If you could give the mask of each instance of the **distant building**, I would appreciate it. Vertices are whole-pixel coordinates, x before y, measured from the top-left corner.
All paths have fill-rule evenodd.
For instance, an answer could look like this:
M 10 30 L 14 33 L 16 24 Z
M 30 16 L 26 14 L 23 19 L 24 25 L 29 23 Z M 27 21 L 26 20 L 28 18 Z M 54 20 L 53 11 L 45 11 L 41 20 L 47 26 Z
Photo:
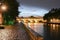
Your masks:
M 55 23 L 60 23 L 60 19 L 56 19 L 54 18 L 49 21 Z

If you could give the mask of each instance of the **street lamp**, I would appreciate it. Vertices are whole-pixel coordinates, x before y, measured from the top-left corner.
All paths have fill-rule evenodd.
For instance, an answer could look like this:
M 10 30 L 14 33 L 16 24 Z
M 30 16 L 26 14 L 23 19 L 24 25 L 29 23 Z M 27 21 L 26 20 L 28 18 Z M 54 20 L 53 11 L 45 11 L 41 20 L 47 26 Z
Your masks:
M 7 10 L 7 5 L 2 3 L 0 3 L 0 27 L 3 23 L 3 17 L 2 13 Z

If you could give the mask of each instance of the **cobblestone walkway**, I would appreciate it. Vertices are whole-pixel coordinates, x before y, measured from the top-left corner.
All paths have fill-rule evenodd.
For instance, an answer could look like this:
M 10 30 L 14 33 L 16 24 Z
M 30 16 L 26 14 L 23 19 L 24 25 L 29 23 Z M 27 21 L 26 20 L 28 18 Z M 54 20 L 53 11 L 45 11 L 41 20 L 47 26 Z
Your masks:
M 30 40 L 29 36 L 25 30 L 23 26 L 25 25 L 21 23 L 20 24 L 16 24 L 15 27 L 11 28 L 13 27 L 10 28 L 0 29 L 0 40 Z

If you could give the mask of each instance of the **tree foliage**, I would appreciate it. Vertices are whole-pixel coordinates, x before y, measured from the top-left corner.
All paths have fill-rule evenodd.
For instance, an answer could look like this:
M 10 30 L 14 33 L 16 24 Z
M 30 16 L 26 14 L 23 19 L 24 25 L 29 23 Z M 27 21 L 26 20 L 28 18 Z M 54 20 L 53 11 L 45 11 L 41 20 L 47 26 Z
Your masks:
M 4 22 L 8 24 L 9 23 L 13 23 L 11 22 L 12 20 L 14 24 L 14 21 L 18 15 L 19 14 L 18 9 L 19 4 L 18 3 L 16 0 L 5 0 L 2 2 L 8 6 L 8 10 L 7 11 L 3 13 L 4 18 Z
M 55 10 L 54 8 L 49 11 L 49 12 L 45 14 L 43 18 L 47 20 L 49 20 L 53 18 L 58 19 L 60 19 L 60 8 L 58 9 L 56 8 Z

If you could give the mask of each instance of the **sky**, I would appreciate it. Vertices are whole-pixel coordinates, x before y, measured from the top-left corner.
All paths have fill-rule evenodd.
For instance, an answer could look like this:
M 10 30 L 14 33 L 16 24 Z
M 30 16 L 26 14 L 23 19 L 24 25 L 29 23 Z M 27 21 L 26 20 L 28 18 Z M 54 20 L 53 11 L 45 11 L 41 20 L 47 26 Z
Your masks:
M 53 8 L 60 8 L 60 0 L 16 0 L 18 1 L 20 5 L 18 9 L 20 11 L 18 12 L 22 12 L 18 15 L 21 16 L 25 16 L 23 17 L 30 16 L 44 16 L 44 14 L 48 13 L 50 9 L 51 10 Z

